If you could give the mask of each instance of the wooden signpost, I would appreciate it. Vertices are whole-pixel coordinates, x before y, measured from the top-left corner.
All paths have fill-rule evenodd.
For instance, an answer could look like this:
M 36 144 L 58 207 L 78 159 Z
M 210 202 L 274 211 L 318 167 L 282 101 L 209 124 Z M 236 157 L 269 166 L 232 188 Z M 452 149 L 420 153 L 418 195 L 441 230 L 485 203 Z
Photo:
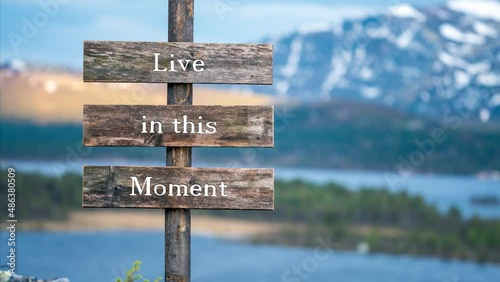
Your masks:
M 84 82 L 128 82 L 167 83 L 167 106 L 84 105 L 83 141 L 86 146 L 167 147 L 167 167 L 140 167 L 84 166 L 82 202 L 84 208 L 165 208 L 165 282 L 190 282 L 190 209 L 274 210 L 274 170 L 267 169 L 191 168 L 192 147 L 274 147 L 274 123 L 272 106 L 192 106 L 192 83 L 259 84 L 273 84 L 273 46 L 266 44 L 193 44 L 193 18 L 194 0 L 168 0 L 168 42 L 146 42 L 84 41 Z

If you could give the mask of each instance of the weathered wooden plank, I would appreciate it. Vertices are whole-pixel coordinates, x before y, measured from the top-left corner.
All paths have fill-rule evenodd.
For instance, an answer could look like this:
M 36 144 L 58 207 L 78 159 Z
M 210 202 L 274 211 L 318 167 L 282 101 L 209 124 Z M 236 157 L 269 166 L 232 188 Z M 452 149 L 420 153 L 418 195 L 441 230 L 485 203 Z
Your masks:
M 273 46 L 269 44 L 210 44 L 179 42 L 135 42 L 113 41 L 84 41 L 84 82 L 111 82 L 186 83 L 225 84 L 259 84 L 268 85 L 273 83 Z
M 139 167 L 85 166 L 83 176 L 83 190 L 82 207 L 87 208 L 174 208 L 209 209 L 260 210 L 274 210 L 274 169 L 244 169 L 173 167 Z M 147 189 L 149 180 L 149 190 Z M 143 188 L 140 192 L 138 188 Z M 164 186 L 155 186 L 160 184 Z
M 272 106 L 199 106 L 177 105 L 154 106 L 134 105 L 84 105 L 83 140 L 85 146 L 132 146 L 151 147 L 155 146 L 184 147 L 190 146 L 201 147 L 274 147 L 274 119 Z

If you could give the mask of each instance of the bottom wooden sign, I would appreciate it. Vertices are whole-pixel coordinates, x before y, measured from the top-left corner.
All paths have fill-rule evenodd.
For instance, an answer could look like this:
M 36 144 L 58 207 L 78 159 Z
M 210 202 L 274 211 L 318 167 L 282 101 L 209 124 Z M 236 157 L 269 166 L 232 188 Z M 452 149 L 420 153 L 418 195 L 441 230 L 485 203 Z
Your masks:
M 82 207 L 87 208 L 170 208 L 256 210 L 274 210 L 274 169 L 235 169 L 217 168 L 143 167 L 95 166 L 85 166 L 83 172 L 83 188 Z

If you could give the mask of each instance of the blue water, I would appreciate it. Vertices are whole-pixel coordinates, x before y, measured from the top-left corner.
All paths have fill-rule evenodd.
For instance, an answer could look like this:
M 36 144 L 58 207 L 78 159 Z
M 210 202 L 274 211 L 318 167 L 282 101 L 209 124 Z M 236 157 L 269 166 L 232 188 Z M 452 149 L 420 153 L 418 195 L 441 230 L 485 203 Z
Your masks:
M 420 195 L 429 202 L 434 204 L 444 213 L 453 205 L 457 206 L 465 217 L 476 215 L 485 218 L 500 218 L 500 205 L 483 206 L 472 205 L 469 199 L 473 196 L 491 196 L 500 199 L 500 181 L 491 179 L 485 180 L 473 176 L 429 175 L 415 174 L 397 183 L 393 183 L 387 180 L 387 176 L 393 174 L 384 172 L 354 171 L 318 169 L 293 168 L 283 168 L 277 167 L 274 172 L 277 179 L 293 179 L 297 178 L 318 183 L 333 181 L 343 184 L 352 189 L 357 189 L 362 186 L 377 187 L 384 187 L 394 191 L 404 190 L 414 195 Z M 21 171 L 35 171 L 50 175 L 58 175 L 68 171 L 81 173 L 83 165 L 125 165 L 148 166 L 163 166 L 163 163 L 148 162 L 135 160 L 104 160 L 87 159 L 72 162 L 40 161 L 0 160 L 0 167 L 7 167 L 12 166 Z M 194 164 L 198 167 L 214 167 L 214 165 L 200 164 Z M 225 168 L 226 165 L 219 165 Z
M 500 276 L 500 265 L 482 265 L 470 262 L 446 261 L 437 259 L 384 255 L 362 255 L 354 253 L 323 249 L 319 242 L 316 249 L 308 249 L 255 245 L 222 240 L 210 237 L 192 236 L 192 281 L 216 282 L 225 281 L 251 282 L 268 281 L 313 281 L 370 282 L 374 281 L 395 282 L 423 282 L 497 281 Z M 164 236 L 162 232 L 126 232 L 55 233 L 23 232 L 17 234 L 17 247 L 18 272 L 46 278 L 50 277 L 63 276 L 70 278 L 72 282 L 111 281 L 124 272 L 133 261 L 139 260 L 143 261 L 142 272 L 148 278 L 163 276 L 164 266 Z M 2 233 L 2 257 L 1 262 L 5 264 L 5 233 Z

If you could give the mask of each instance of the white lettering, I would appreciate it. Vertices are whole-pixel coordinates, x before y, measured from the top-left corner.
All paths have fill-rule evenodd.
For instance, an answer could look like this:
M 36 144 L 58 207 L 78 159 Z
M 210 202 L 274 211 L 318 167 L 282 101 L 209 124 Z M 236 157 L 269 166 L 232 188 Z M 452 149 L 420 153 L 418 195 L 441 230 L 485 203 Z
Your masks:
M 185 66 L 183 63 L 183 60 L 178 60 L 178 62 L 183 70 L 184 71 L 186 71 L 188 66 L 191 61 L 192 60 L 185 60 L 186 62 Z
M 180 184 L 168 184 L 168 195 L 167 192 L 167 187 L 165 184 L 161 184 L 155 183 L 153 189 L 154 195 L 159 196 L 169 196 L 186 197 L 191 196 L 198 197 L 202 196 L 209 197 L 215 197 L 219 196 L 226 197 L 228 196 L 226 189 L 228 187 L 223 181 L 219 185 L 211 184 L 203 184 L 205 185 L 197 184 L 188 185 Z M 152 196 L 151 189 L 152 177 L 146 177 L 141 186 L 140 181 L 136 176 L 130 177 L 131 181 L 132 191 L 130 195 L 133 196 L 141 195 L 148 196 Z
M 159 59 L 160 53 L 154 53 L 155 57 L 155 69 L 152 71 L 160 71 L 164 72 L 167 71 L 167 68 L 165 68 L 161 70 L 159 68 Z
M 195 184 L 191 186 L 190 191 L 191 194 L 196 197 L 201 196 L 202 187 L 200 185 L 196 184 Z
M 204 68 L 198 68 L 198 66 L 201 67 L 205 66 L 205 65 L 204 61 L 200 60 L 195 60 L 193 63 L 193 69 L 197 72 L 205 71 L 204 70 Z
M 176 197 L 177 196 L 181 196 L 181 190 L 181 187 L 183 187 L 184 191 L 184 195 L 182 195 L 183 196 L 188 196 L 187 191 L 187 186 L 185 185 L 180 185 L 170 184 L 169 187 L 169 196 L 173 196 L 173 188 L 176 187 L 177 189 Z
M 229 187 L 223 183 L 225 182 L 221 182 L 220 186 L 221 190 L 221 194 L 223 197 L 227 197 L 227 194 L 225 192 L 225 188 Z
M 154 193 L 159 196 L 162 196 L 166 194 L 166 187 L 164 185 L 160 184 L 159 184 L 155 186 L 154 189 Z M 158 193 L 157 189 L 159 188 L 162 188 L 162 193 Z
M 146 187 L 146 193 L 143 195 L 149 196 L 153 195 L 150 192 L 150 181 L 152 177 L 147 177 L 145 181 L 144 182 L 143 186 L 140 186 L 139 182 L 137 178 L 138 177 L 131 177 L 132 183 L 132 193 L 129 195 L 136 196 L 134 188 L 137 186 L 139 187 L 137 189 L 140 196 L 142 193 L 145 187 Z
M 162 69 L 160 69 L 160 53 L 154 53 L 155 67 L 153 71 L 160 72 L 178 72 L 177 68 L 176 70 L 176 65 L 180 66 L 181 70 L 185 72 L 190 70 L 190 64 L 195 72 L 200 72 L 204 71 L 204 68 L 205 64 L 203 60 L 199 60 L 199 59 L 193 61 L 190 59 L 179 59 L 175 60 L 175 56 L 174 54 L 170 54 L 171 61 L 170 59 L 169 63 L 169 67 L 168 68 L 166 67 Z

